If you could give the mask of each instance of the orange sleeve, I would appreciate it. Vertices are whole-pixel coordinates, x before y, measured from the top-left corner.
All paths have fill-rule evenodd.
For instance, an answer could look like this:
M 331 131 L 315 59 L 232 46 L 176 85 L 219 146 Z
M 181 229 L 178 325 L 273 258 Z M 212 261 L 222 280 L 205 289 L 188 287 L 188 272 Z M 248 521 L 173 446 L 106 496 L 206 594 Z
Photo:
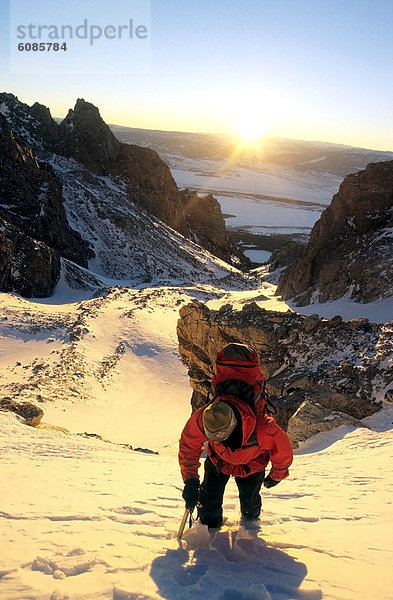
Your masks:
M 288 469 L 293 460 L 293 449 L 288 436 L 277 424 L 274 419 L 270 417 L 268 420 L 267 430 L 266 432 L 269 439 L 269 453 L 271 465 L 271 470 L 269 474 L 271 478 L 277 481 L 280 481 L 288 477 L 289 473 Z
M 188 420 L 182 432 L 179 444 L 179 452 L 178 457 L 183 481 L 192 478 L 199 479 L 198 470 L 200 466 L 200 459 L 206 439 L 207 439 L 203 428 L 202 419 L 202 414 L 205 407 L 201 407 Z

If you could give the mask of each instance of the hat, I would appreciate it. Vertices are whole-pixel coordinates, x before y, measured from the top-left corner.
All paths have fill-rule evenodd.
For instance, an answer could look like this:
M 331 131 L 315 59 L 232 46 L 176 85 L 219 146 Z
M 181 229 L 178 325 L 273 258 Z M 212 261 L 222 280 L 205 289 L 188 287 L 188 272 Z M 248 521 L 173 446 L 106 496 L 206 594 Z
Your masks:
M 224 402 L 214 402 L 205 409 L 202 416 L 204 429 L 206 435 L 209 440 L 219 442 L 227 439 L 234 429 L 237 423 L 234 412 L 230 405 Z

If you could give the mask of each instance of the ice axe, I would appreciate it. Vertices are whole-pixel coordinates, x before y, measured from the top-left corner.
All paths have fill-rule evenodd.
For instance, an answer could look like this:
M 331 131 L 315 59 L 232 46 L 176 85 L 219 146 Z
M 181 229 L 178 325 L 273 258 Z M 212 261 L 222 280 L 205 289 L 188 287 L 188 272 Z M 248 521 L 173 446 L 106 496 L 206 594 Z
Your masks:
M 190 528 L 191 526 L 191 520 L 192 510 L 188 508 L 185 508 L 184 514 L 178 531 L 177 538 L 181 540 L 185 527 L 188 517 L 190 518 Z

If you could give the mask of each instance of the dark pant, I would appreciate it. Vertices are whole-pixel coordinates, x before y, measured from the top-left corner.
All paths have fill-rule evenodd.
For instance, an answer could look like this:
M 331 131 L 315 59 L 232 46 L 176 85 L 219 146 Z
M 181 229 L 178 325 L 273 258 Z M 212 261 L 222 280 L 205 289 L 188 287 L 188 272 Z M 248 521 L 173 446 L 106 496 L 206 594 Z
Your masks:
M 218 471 L 208 456 L 205 461 L 204 472 L 204 478 L 200 488 L 199 501 L 199 515 L 201 523 L 205 524 L 213 528 L 221 526 L 223 513 L 222 506 L 225 487 L 229 479 L 229 476 Z M 260 514 L 262 503 L 260 491 L 264 478 L 265 472 L 261 471 L 250 475 L 243 478 L 239 477 L 235 478 L 239 493 L 241 514 L 247 518 L 256 519 Z

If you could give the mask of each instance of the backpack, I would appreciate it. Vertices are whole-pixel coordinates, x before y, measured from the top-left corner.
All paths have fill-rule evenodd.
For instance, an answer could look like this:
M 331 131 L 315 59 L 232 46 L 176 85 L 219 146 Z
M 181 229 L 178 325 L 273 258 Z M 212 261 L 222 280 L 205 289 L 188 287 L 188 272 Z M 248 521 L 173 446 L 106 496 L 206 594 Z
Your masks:
M 250 406 L 256 414 L 256 404 L 258 404 L 258 410 L 264 410 L 270 413 L 271 409 L 275 414 L 277 412 L 276 408 L 269 400 L 265 387 L 264 375 L 261 370 L 259 356 L 255 350 L 246 345 L 237 343 L 230 343 L 221 350 L 217 355 L 215 365 L 215 374 L 211 382 L 213 398 L 208 398 L 208 402 L 217 399 L 218 396 L 225 395 L 232 395 L 239 398 Z

